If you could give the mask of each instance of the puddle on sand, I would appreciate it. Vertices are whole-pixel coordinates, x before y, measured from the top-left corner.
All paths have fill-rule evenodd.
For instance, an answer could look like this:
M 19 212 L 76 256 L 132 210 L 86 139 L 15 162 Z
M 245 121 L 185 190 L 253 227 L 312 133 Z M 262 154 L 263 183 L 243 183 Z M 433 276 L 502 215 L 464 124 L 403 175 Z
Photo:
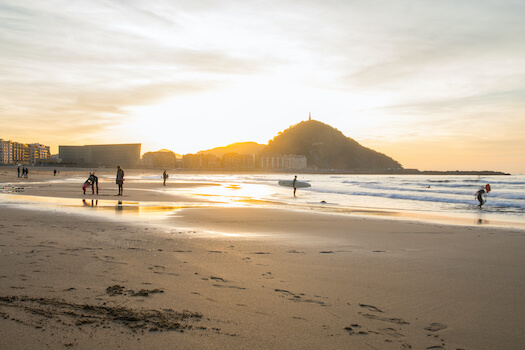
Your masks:
M 130 215 L 138 218 L 151 217 L 164 217 L 178 210 L 188 208 L 200 207 L 194 204 L 187 204 L 159 202 L 150 202 L 144 203 L 132 201 L 111 200 L 91 198 L 86 199 L 72 198 L 45 197 L 24 195 L 10 196 L 0 194 L 0 203 L 13 206 L 22 206 L 30 209 L 43 210 L 61 210 L 85 214 L 87 209 L 90 214 L 111 215 Z

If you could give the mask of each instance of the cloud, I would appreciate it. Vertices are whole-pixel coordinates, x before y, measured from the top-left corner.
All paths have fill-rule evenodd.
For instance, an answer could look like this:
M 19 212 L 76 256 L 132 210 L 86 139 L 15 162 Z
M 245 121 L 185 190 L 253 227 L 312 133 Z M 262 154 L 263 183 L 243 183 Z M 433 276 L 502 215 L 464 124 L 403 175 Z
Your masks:
M 155 11 L 142 8 L 140 1 L 129 4 L 108 1 L 88 2 L 47 3 L 13 2 L 5 1 L 1 4 L 0 28 L 3 34 L 0 40 L 0 49 L 3 53 L 0 59 L 0 111 L 4 120 L 3 132 L 14 135 L 25 134 L 27 127 L 19 120 L 31 120 L 35 129 L 50 133 L 57 131 L 68 136 L 102 133 L 110 126 L 124 122 L 128 107 L 151 104 L 170 96 L 177 96 L 212 90 L 229 83 L 231 76 L 251 74 L 264 68 L 260 61 L 247 56 L 237 57 L 223 50 L 178 45 L 156 38 L 156 34 L 165 32 L 174 37 L 180 35 L 181 25 L 176 22 L 177 16 L 160 15 L 161 10 Z

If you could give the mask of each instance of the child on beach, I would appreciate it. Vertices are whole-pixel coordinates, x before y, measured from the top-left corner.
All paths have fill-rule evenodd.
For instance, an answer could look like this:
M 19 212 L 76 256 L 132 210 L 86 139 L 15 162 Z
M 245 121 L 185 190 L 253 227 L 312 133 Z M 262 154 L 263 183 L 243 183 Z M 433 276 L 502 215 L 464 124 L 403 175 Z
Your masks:
M 90 176 L 84 183 L 83 187 L 82 187 L 84 194 L 86 194 L 86 190 L 91 184 L 90 180 L 91 178 L 91 173 Z
M 92 194 L 95 194 L 95 188 L 96 186 L 96 190 L 97 196 L 99 192 L 98 183 L 98 178 L 95 174 L 94 171 L 92 174 L 91 172 L 88 178 L 85 182 L 83 186 L 83 190 L 85 195 L 86 194 L 86 190 L 90 185 L 92 188 Z

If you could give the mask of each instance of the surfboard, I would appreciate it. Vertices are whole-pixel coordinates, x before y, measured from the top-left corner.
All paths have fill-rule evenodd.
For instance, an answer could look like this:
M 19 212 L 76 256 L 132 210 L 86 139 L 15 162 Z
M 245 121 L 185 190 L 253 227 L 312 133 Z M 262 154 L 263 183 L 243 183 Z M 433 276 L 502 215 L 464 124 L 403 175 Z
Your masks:
M 293 187 L 293 180 L 279 180 L 278 183 L 281 186 L 289 187 Z M 311 187 L 311 185 L 307 182 L 300 181 L 296 181 L 295 186 L 297 188 L 302 188 Z

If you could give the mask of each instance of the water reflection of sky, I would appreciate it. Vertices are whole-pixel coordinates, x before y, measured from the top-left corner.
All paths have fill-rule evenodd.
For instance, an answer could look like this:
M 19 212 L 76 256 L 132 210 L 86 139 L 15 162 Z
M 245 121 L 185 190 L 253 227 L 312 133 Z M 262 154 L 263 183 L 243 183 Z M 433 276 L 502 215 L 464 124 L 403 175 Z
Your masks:
M 271 197 L 274 191 L 266 185 L 252 184 L 233 184 L 222 184 L 215 186 L 204 186 L 193 188 L 180 188 L 173 190 L 174 194 L 181 195 L 204 197 L 206 199 L 220 202 L 224 204 L 233 203 L 240 205 L 244 202 L 245 203 L 264 201 Z
M 111 200 L 87 198 L 83 199 L 75 198 L 68 198 L 46 197 L 22 195 L 10 196 L 11 195 L 0 194 L 0 204 L 15 207 L 22 207 L 35 210 L 58 211 L 69 213 L 108 216 L 112 217 L 124 215 L 129 219 L 134 218 L 140 219 L 149 218 L 159 218 L 166 217 L 183 208 L 196 207 L 196 204 L 176 204 L 160 202 L 142 202 Z

